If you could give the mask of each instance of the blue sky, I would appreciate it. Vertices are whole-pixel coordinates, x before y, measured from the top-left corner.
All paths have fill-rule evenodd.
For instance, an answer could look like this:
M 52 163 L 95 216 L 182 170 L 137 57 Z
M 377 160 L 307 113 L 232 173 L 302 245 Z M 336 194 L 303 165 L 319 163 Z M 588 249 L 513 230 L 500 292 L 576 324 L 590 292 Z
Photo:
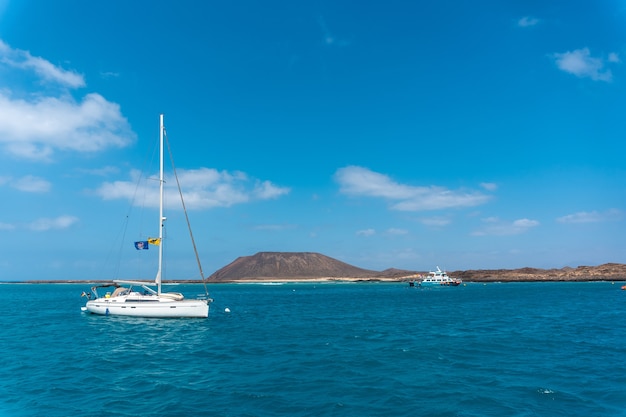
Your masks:
M 263 251 L 315 251 L 362 268 L 428 270 L 438 265 L 449 270 L 536 267 L 544 268 L 626 262 L 624 235 L 626 231 L 626 1 L 384 1 L 158 1 L 0 0 L 0 280 L 141 278 L 153 273 L 150 265 L 157 251 L 135 251 L 132 242 L 158 233 L 153 181 L 136 182 L 137 173 L 155 174 L 149 163 L 158 137 L 158 114 L 163 114 L 206 276 L 241 256 Z M 180 207 L 168 207 L 168 277 L 197 278 Z M 111 260 L 128 247 L 128 259 Z M 175 191 L 172 179 L 167 184 L 168 196 Z M 129 213 L 128 229 L 121 227 Z

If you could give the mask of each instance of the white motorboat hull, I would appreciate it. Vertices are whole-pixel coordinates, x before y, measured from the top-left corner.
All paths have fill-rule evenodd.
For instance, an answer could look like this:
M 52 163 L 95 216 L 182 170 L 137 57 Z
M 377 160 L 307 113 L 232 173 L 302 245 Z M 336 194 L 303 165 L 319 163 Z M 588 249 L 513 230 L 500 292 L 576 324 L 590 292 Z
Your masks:
M 425 287 L 430 287 L 451 286 L 459 286 L 461 282 L 459 281 L 443 281 L 433 282 L 427 281 L 423 281 L 418 283 L 418 286 Z
M 208 300 L 188 299 L 176 301 L 172 300 L 138 301 L 118 301 L 110 299 L 96 299 L 87 302 L 85 308 L 86 312 L 101 315 L 114 315 L 153 318 L 181 318 L 185 317 L 192 318 L 207 318 L 209 313 L 209 304 Z

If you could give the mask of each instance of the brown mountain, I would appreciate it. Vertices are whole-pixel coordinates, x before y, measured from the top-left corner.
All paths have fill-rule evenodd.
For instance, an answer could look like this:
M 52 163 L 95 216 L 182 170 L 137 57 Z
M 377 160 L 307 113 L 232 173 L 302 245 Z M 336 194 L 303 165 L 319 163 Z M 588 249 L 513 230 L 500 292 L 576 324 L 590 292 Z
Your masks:
M 359 268 L 318 253 L 306 252 L 260 252 L 255 255 L 240 257 L 228 265 L 220 269 L 209 277 L 209 281 L 225 282 L 223 281 L 278 279 L 286 280 L 291 279 L 303 280 L 308 279 L 344 279 L 348 278 L 363 279 L 369 279 L 388 276 L 397 273 L 401 275 L 407 271 L 388 270 L 381 272 Z

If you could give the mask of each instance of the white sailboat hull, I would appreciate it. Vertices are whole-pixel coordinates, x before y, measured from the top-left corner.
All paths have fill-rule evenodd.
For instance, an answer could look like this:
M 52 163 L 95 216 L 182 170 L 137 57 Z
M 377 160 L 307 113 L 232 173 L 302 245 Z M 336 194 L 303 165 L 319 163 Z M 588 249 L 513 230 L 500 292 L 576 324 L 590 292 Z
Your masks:
M 209 300 L 195 299 L 174 300 L 168 299 L 156 299 L 156 296 L 154 300 L 146 301 L 138 301 L 107 299 L 102 298 L 88 301 L 85 306 L 86 312 L 101 315 L 111 315 L 141 317 L 154 318 L 207 318 L 209 313 Z
M 147 249 L 150 243 L 158 246 L 158 268 L 154 283 L 138 281 L 123 281 L 119 280 L 92 287 L 93 299 L 91 293 L 87 294 L 84 291 L 82 295 L 90 299 L 81 310 L 92 314 L 160 318 L 196 317 L 201 318 L 207 318 L 209 313 L 209 305 L 212 300 L 208 296 L 208 292 L 205 285 L 206 296 L 195 299 L 185 299 L 182 293 L 172 292 L 162 292 L 163 240 L 163 231 L 165 224 L 163 197 L 164 193 L 164 133 L 163 116 L 161 113 L 160 118 L 159 153 L 159 231 L 158 238 L 149 238 L 145 241 L 135 242 L 135 249 Z M 116 287 L 112 294 L 108 292 L 104 297 L 98 296 L 97 287 Z M 197 250 L 196 255 L 200 269 L 200 273 L 204 281 Z M 143 291 L 132 290 L 133 286 L 142 287 Z M 191 239 L 195 250 L 195 244 L 190 230 Z M 118 284 L 130 285 L 128 287 L 122 287 Z M 179 187 L 180 194 L 182 200 L 182 192 Z

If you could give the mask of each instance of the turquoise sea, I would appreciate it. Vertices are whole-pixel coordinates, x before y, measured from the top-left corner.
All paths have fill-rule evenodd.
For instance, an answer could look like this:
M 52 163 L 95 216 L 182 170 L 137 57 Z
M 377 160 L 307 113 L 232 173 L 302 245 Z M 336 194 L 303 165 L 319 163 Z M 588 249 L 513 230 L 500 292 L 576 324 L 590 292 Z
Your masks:
M 88 285 L 64 284 L 0 284 L 0 416 L 518 416 L 626 416 L 626 291 L 619 290 L 623 283 L 597 282 L 593 283 L 536 283 L 468 284 L 455 288 L 419 289 L 400 283 L 300 283 L 276 285 L 244 284 L 211 284 L 212 308 L 209 319 L 146 319 L 94 316 L 81 313 L 81 293 Z M 200 286 L 179 286 L 188 296 L 202 292 Z

